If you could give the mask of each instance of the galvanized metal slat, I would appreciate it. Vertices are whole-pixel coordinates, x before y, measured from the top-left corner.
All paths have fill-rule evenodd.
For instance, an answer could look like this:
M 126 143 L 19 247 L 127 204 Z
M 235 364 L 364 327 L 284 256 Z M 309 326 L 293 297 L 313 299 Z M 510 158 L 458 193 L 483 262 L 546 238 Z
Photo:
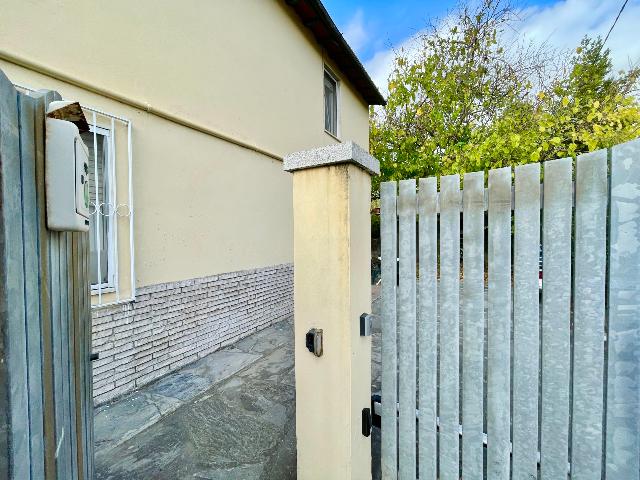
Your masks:
M 398 468 L 397 449 L 397 336 L 396 328 L 397 240 L 397 219 L 396 204 L 397 186 L 396 182 L 384 182 L 380 184 L 381 206 L 381 220 L 380 225 L 381 247 L 381 299 L 382 303 L 381 314 L 381 334 L 382 338 L 381 355 L 382 370 L 381 375 L 382 390 L 381 394 L 382 404 L 381 433 L 381 471 L 383 480 L 396 480 Z
M 437 204 L 437 178 L 419 179 L 418 204 L 419 228 L 419 271 L 418 294 L 418 367 L 419 381 L 418 406 L 420 414 L 418 425 L 418 452 L 419 476 L 421 480 L 437 480 L 437 420 L 436 416 L 437 368 L 437 218 L 436 210 Z
M 75 374 L 73 379 L 74 383 L 73 396 L 72 400 L 75 405 L 75 411 L 72 420 L 72 424 L 76 441 L 75 462 L 77 466 L 79 474 L 79 478 L 86 478 L 83 471 L 83 461 L 82 456 L 84 439 L 82 434 L 84 418 L 83 406 L 81 388 L 82 390 L 83 380 L 81 359 L 79 350 L 83 342 L 81 329 L 78 323 L 80 316 L 80 310 L 81 292 L 76 287 L 69 291 L 73 294 L 70 297 L 72 308 L 71 334 L 74 341 L 71 345 Z M 80 255 L 80 251 L 78 247 L 79 233 L 74 233 L 69 236 L 70 256 L 71 268 L 72 276 L 70 280 L 72 286 L 83 278 L 79 275 Z
M 0 246 L 0 262 L 4 268 L 0 269 L 1 280 L 0 295 L 0 310 L 3 326 L 2 330 L 6 360 L 6 372 L 9 390 L 2 402 L 8 402 L 5 408 L 9 411 L 6 419 L 10 424 L 9 436 L 6 440 L 11 475 L 15 478 L 30 479 L 30 430 L 28 397 L 25 307 L 22 218 L 22 189 L 19 126 L 18 94 L 6 77 L 0 71 L 0 194 L 0 232 L 3 236 Z
M 72 478 L 73 474 L 70 457 L 71 453 L 70 444 L 69 417 L 69 373 L 68 346 L 68 330 L 66 308 L 66 298 L 63 291 L 66 290 L 66 258 L 64 254 L 64 243 L 66 234 L 60 231 L 58 238 L 56 257 L 58 260 L 58 278 L 51 293 L 58 298 L 59 306 L 59 338 L 59 345 L 61 360 L 61 368 L 60 372 L 61 380 L 61 409 L 62 415 L 61 420 L 64 427 L 64 434 L 61 449 L 62 455 L 65 461 L 69 463 L 67 467 L 69 472 L 69 478 Z
M 440 291 L 440 305 L 439 340 L 440 344 L 439 401 L 439 417 L 440 421 L 439 440 L 439 478 L 443 480 L 459 479 L 459 328 L 459 286 L 460 264 L 460 182 L 459 175 L 441 176 L 440 185 Z
M 607 152 L 603 150 L 578 157 L 576 168 L 576 194 L 574 304 L 573 397 L 571 455 L 571 477 L 579 480 L 600 479 L 602 466 L 602 440 L 604 339 L 606 244 L 607 188 Z
M 489 171 L 489 203 L 488 214 L 489 218 L 488 261 L 488 354 L 487 437 L 487 477 L 493 480 L 508 480 L 510 471 L 510 390 L 511 278 L 511 169 L 507 167 Z
M 606 447 L 606 480 L 637 480 L 640 476 L 640 385 L 640 286 L 640 140 L 635 140 L 612 148 L 611 175 L 610 241 L 608 340 L 608 365 Z
M 36 159 L 36 185 L 38 220 L 38 253 L 39 259 L 41 324 L 42 332 L 43 380 L 44 404 L 45 411 L 44 420 L 45 446 L 45 478 L 50 479 L 55 478 L 56 472 L 56 437 L 54 397 L 52 326 L 52 315 L 49 286 L 51 275 L 49 249 L 49 234 L 46 226 L 45 209 L 45 175 L 44 171 L 45 151 L 44 118 L 46 107 L 57 96 L 51 91 L 35 94 L 35 120 L 34 124 Z
M 26 352 L 28 361 L 29 415 L 30 432 L 31 472 L 33 478 L 44 478 L 44 444 L 42 370 L 42 336 L 40 310 L 38 227 L 38 212 L 35 177 L 36 173 L 34 117 L 35 101 L 30 96 L 19 95 L 20 107 L 20 127 L 22 183 L 23 232 L 24 250 L 29 253 L 24 256 L 26 319 Z
M 49 261 L 50 267 L 49 290 L 51 309 L 52 339 L 54 369 L 53 373 L 54 379 L 54 397 L 56 432 L 56 463 L 57 475 L 62 478 L 70 478 L 70 466 L 67 461 L 65 440 L 68 435 L 65 427 L 64 400 L 64 370 L 62 350 L 61 325 L 61 307 L 58 289 L 60 276 L 59 243 L 60 232 L 49 232 Z
M 73 432 L 71 426 L 71 399 L 72 392 L 70 391 L 71 377 L 74 374 L 70 357 L 69 318 L 68 277 L 69 273 L 68 268 L 68 261 L 66 253 L 66 245 L 67 233 L 64 232 L 59 234 L 59 256 L 60 266 L 59 275 L 60 275 L 56 293 L 60 299 L 60 333 L 62 358 L 63 394 L 63 413 L 64 417 L 65 433 L 63 445 L 66 450 L 65 458 L 69 463 L 70 478 L 75 479 L 72 442 Z
M 539 332 L 540 325 L 539 300 L 540 203 L 540 163 L 515 167 L 514 255 L 513 340 L 513 377 L 512 462 L 512 478 L 516 480 L 537 478 L 538 426 Z
M 83 375 L 83 367 L 79 351 L 84 343 L 83 332 L 79 326 L 78 319 L 83 291 L 86 287 L 87 277 L 78 276 L 78 270 L 81 260 L 82 253 L 78 247 L 78 238 L 87 234 L 70 233 L 67 240 L 70 248 L 70 279 L 75 286 L 73 296 L 70 300 L 73 307 L 72 314 L 69 319 L 69 328 L 76 340 L 69 344 L 70 354 L 73 361 L 70 365 L 70 373 L 73 378 L 69 381 L 75 385 L 70 400 L 75 407 L 75 415 L 71 416 L 69 428 L 73 429 L 73 435 L 75 439 L 75 447 L 72 452 L 72 460 L 74 468 L 77 472 L 77 478 L 85 479 L 83 454 L 86 444 L 86 439 L 84 433 L 84 414 L 82 396 L 86 380 Z
M 75 273 L 73 269 L 73 259 L 71 250 L 73 233 L 68 231 L 65 235 L 64 249 L 62 253 L 67 262 L 66 291 L 67 325 L 67 332 L 68 338 L 67 349 L 69 360 L 69 443 L 71 454 L 71 465 L 72 477 L 75 479 L 81 478 L 81 474 L 78 470 L 78 438 L 76 428 L 76 382 L 77 370 L 75 354 L 76 345 L 80 343 L 80 338 L 74 338 L 75 333 L 74 322 L 73 297 L 74 279 Z
M 542 480 L 554 480 L 566 477 L 568 460 L 570 367 L 571 248 L 572 224 L 572 161 L 568 158 L 544 163 L 543 250 L 542 341 L 542 351 L 541 366 L 542 370 L 540 431 L 541 441 L 540 472 Z
M 86 323 L 91 321 L 90 312 L 90 296 L 89 292 L 90 288 L 88 280 L 83 289 L 78 289 L 78 309 L 77 330 L 80 341 L 78 347 L 78 351 L 80 366 L 79 378 L 80 384 L 78 391 L 80 409 L 79 416 L 79 437 L 81 441 L 82 450 L 78 460 L 82 462 L 83 479 L 92 479 L 93 475 L 90 469 L 93 458 L 93 440 L 92 436 L 93 414 L 93 398 L 87 393 L 92 386 L 91 375 L 88 369 L 91 368 L 90 355 L 90 347 L 87 343 L 87 329 L 91 340 L 91 324 Z M 86 269 L 86 262 L 89 254 L 87 250 L 89 234 L 77 234 L 76 238 L 77 248 L 77 274 L 80 279 L 89 279 L 89 273 Z
M 94 469 L 94 436 L 93 381 L 92 364 L 89 357 L 92 352 L 92 337 L 91 306 L 89 280 L 90 276 L 89 265 L 89 238 L 88 234 L 82 234 L 82 251 L 83 267 L 81 284 L 85 288 L 81 291 L 83 298 L 83 305 L 84 307 L 81 322 L 84 333 L 81 352 L 83 360 L 84 370 L 83 390 L 84 398 L 83 406 L 85 423 L 84 433 L 87 439 L 83 444 L 85 448 L 83 456 L 85 466 L 85 478 L 89 480 L 93 479 L 95 474 Z
M 81 280 L 76 274 L 73 268 L 73 262 L 72 239 L 73 233 L 68 232 L 64 236 L 65 240 L 63 252 L 67 267 L 65 276 L 67 285 L 65 289 L 67 320 L 67 347 L 69 362 L 69 408 L 70 418 L 69 420 L 71 459 L 73 478 L 78 478 L 78 451 L 79 449 L 76 426 L 77 407 L 76 398 L 76 380 L 78 377 L 78 372 L 75 351 L 76 345 L 80 344 L 80 339 L 76 336 L 75 327 L 76 313 L 74 307 L 74 288 L 77 282 Z
M 484 171 L 464 174 L 463 207 L 463 281 L 462 287 L 463 357 L 462 373 L 462 477 L 466 480 L 483 480 L 483 457 L 484 453 L 483 432 L 484 402 L 483 398 L 485 317 L 484 312 Z
M 11 444 L 6 472 L 0 474 L 12 478 L 78 478 L 76 463 L 79 457 L 75 416 L 78 411 L 76 392 L 78 367 L 75 347 L 90 340 L 90 330 L 84 338 L 77 338 L 72 321 L 77 315 L 76 291 L 79 287 L 86 302 L 84 318 L 89 319 L 87 280 L 88 274 L 86 267 L 81 277 L 70 269 L 73 263 L 70 235 L 48 231 L 46 227 L 44 191 L 44 111 L 47 103 L 60 97 L 51 91 L 33 97 L 18 96 L 6 77 L 0 74 L 0 132 L 2 197 L 2 235 L 7 235 L 3 245 L 2 274 L 10 275 L 3 282 L 2 311 L 6 312 L 7 366 L 9 373 L 11 428 L 5 432 L 12 438 L 0 438 L 1 444 Z M 87 425 L 92 425 L 92 403 L 89 408 L 84 408 Z
M 415 180 L 401 180 L 399 184 L 398 213 L 399 223 L 399 286 L 398 309 L 398 361 L 400 374 L 399 379 L 399 423 L 398 427 L 399 465 L 399 480 L 415 480 L 416 476 L 416 184 Z

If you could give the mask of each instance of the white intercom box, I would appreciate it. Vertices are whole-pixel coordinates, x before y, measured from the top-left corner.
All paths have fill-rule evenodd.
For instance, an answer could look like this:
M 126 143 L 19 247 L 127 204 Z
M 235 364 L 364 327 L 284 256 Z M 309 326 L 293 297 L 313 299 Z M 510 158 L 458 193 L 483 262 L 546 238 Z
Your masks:
M 85 232 L 89 230 L 90 207 L 88 174 L 89 170 L 88 150 L 81 138 L 78 127 L 70 121 L 57 118 L 50 118 L 49 115 L 74 103 L 65 101 L 54 101 L 48 106 L 46 122 L 45 153 L 45 176 L 47 225 L 49 229 L 59 231 L 78 231 Z

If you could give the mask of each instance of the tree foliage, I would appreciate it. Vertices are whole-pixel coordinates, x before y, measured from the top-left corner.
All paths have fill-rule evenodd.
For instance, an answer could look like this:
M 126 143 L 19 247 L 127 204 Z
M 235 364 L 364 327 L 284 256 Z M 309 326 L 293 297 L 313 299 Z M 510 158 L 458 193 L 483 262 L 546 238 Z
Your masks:
M 381 161 L 381 176 L 374 180 L 373 193 L 377 195 L 379 181 L 472 171 L 571 156 L 621 143 L 640 135 L 640 105 L 636 96 L 640 69 L 633 67 L 613 75 L 609 49 L 605 49 L 601 39 L 584 38 L 573 54 L 506 40 L 518 23 L 517 13 L 501 0 L 484 0 L 477 8 L 463 7 L 444 26 L 434 27 L 420 39 L 421 47 L 417 53 L 398 52 L 388 85 L 390 94 L 384 109 L 373 110 L 370 128 L 371 152 Z

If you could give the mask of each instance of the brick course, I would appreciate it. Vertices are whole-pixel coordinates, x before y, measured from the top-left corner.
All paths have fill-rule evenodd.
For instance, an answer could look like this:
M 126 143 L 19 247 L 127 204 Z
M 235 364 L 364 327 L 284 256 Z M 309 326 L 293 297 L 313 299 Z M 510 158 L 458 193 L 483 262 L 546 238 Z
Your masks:
M 94 403 L 98 405 L 153 381 L 171 371 L 178 369 L 250 334 L 293 314 L 293 264 L 283 265 L 227 273 L 206 277 L 148 286 L 139 288 L 134 302 L 92 310 L 93 351 L 100 354 L 99 360 L 93 362 Z

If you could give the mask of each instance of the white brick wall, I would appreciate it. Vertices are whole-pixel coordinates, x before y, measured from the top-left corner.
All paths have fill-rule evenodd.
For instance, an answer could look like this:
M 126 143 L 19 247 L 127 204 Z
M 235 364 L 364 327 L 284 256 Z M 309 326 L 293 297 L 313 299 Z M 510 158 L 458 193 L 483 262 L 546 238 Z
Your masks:
M 214 276 L 149 286 L 138 289 L 136 300 L 130 303 L 93 310 L 93 352 L 100 353 L 100 358 L 93 362 L 94 403 L 100 404 L 150 382 L 171 371 L 175 370 L 247 335 L 262 329 L 293 313 L 293 264 L 276 266 L 222 274 Z

